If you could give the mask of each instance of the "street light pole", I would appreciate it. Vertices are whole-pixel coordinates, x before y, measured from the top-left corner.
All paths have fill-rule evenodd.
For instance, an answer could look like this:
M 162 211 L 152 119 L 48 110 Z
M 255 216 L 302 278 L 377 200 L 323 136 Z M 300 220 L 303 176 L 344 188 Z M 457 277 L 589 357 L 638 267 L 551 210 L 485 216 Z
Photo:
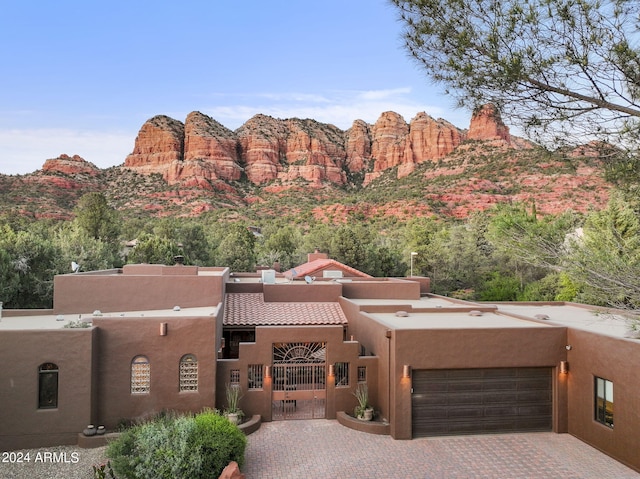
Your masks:
M 414 256 L 416 256 L 419 254 L 416 252 L 411 252 L 410 255 L 410 277 L 413 277 L 413 260 Z

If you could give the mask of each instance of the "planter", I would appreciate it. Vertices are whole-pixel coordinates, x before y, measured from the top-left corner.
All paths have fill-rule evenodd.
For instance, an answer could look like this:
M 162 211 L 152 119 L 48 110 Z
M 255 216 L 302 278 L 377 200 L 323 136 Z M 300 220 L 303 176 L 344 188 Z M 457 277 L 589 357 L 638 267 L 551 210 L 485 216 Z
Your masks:
M 227 413 L 226 416 L 229 421 L 230 422 L 235 425 L 238 425 L 240 421 L 240 418 L 238 414 L 236 413 Z
M 362 414 L 357 417 L 359 420 L 366 421 L 371 421 L 373 420 L 374 410 L 373 408 L 366 408 L 363 412 Z
M 88 437 L 96 435 L 97 431 L 94 425 L 89 425 L 83 430 L 83 434 Z

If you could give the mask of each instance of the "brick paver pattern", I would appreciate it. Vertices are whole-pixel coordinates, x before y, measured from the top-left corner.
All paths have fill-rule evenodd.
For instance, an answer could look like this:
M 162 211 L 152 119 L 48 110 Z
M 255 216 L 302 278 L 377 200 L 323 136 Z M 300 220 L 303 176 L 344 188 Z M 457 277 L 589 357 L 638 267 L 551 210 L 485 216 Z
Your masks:
M 610 479 L 640 478 L 639 474 L 568 434 L 538 433 L 423 438 L 404 441 L 355 431 L 344 427 L 334 420 L 307 420 L 263 423 L 260 429 L 249 436 L 243 471 L 248 479 L 267 479 L 334 478 L 347 479 L 434 478 L 531 479 L 535 478 Z

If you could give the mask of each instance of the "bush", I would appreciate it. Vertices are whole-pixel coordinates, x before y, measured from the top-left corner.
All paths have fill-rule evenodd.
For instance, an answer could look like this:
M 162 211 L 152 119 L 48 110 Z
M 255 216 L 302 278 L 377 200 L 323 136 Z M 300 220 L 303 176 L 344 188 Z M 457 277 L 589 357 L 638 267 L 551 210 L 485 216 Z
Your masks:
M 193 479 L 218 477 L 230 461 L 236 461 L 239 465 L 243 464 L 246 439 L 243 433 L 235 426 L 214 412 L 204 412 L 193 417 L 185 416 L 166 416 L 132 427 L 121 434 L 119 438 L 110 443 L 107 449 L 107 454 L 117 475 L 130 479 Z
M 194 421 L 196 426 L 190 447 L 191 451 L 202 459 L 201 473 L 191 477 L 196 478 L 205 478 L 218 477 L 230 461 L 236 461 L 241 468 L 244 462 L 244 453 L 246 445 L 246 438 L 236 425 L 230 423 L 226 418 L 214 413 L 205 413 L 195 416 Z
M 516 301 L 520 288 L 520 283 L 517 278 L 503 275 L 498 272 L 491 273 L 491 278 L 483 284 L 482 288 L 479 292 L 479 299 L 482 301 Z

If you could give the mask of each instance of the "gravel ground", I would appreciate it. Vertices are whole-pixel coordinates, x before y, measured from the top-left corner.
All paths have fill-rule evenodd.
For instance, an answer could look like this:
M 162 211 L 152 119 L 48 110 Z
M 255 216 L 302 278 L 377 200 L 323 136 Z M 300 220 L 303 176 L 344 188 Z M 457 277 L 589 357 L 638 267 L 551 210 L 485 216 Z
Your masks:
M 105 447 L 85 449 L 74 446 L 60 446 L 54 447 L 6 452 L 0 453 L 0 479 L 94 479 L 93 466 L 105 462 L 104 454 Z

